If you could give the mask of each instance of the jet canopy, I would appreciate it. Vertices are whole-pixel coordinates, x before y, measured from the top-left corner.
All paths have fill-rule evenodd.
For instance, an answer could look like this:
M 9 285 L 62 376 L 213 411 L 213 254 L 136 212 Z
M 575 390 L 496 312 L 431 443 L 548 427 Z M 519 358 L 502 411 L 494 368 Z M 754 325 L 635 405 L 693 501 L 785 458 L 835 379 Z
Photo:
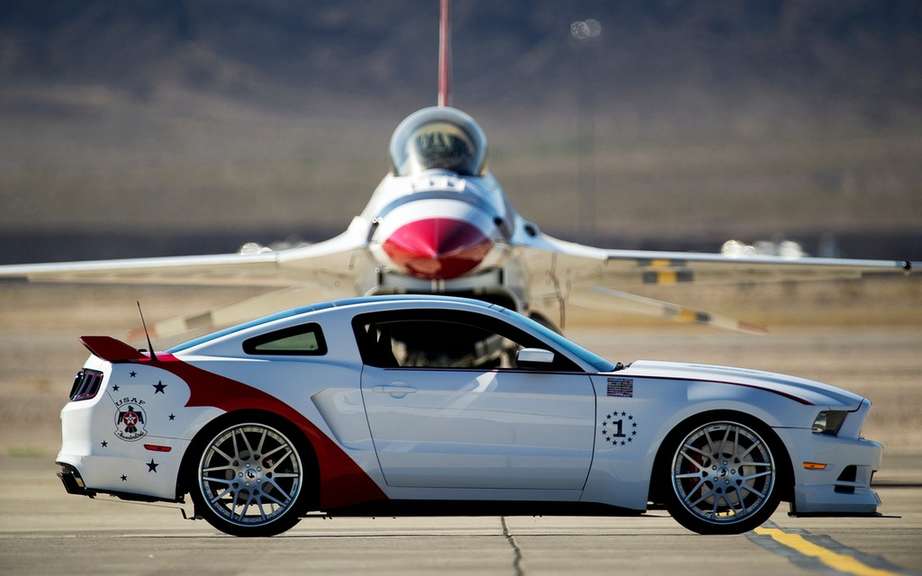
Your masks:
M 484 134 L 472 117 L 457 109 L 449 107 L 431 107 L 419 110 L 403 120 L 393 133 L 390 143 L 390 152 L 394 173 L 399 176 L 413 175 L 431 169 L 447 170 L 463 176 L 477 176 L 482 174 L 485 168 L 487 143 Z

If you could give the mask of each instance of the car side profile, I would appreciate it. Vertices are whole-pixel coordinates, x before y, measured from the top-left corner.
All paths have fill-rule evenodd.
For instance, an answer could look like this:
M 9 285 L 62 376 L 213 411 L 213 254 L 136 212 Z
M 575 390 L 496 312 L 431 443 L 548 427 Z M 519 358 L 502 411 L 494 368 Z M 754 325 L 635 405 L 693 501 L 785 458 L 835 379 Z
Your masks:
M 869 481 L 880 463 L 882 446 L 859 435 L 871 404 L 864 398 L 829 385 L 790 376 L 729 367 L 650 361 L 611 363 L 525 316 L 494 304 L 462 298 L 414 295 L 355 298 L 293 309 L 195 339 L 164 352 L 146 353 L 105 335 L 81 338 L 91 355 L 75 379 L 68 404 L 62 410 L 63 444 L 57 459 L 67 492 L 92 496 L 102 492 L 131 500 L 182 502 L 190 494 L 196 513 L 222 532 L 242 536 L 275 535 L 290 528 L 309 512 L 343 515 L 485 513 L 640 514 L 652 504 L 663 504 L 685 528 L 704 534 L 741 533 L 762 524 L 784 499 L 795 514 L 874 515 L 880 502 Z

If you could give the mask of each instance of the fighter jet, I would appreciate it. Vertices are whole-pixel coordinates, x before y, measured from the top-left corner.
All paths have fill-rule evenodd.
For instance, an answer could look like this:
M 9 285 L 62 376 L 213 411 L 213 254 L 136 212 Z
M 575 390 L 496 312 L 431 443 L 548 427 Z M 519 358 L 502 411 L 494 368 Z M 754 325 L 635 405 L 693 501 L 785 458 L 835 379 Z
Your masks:
M 868 274 L 908 274 L 922 263 L 905 260 L 868 260 L 783 256 L 606 249 L 578 244 L 550 236 L 515 210 L 487 165 L 488 145 L 484 132 L 472 117 L 451 105 L 449 0 L 441 0 L 438 105 L 418 110 L 398 124 L 389 142 L 390 166 L 365 208 L 340 235 L 325 241 L 276 250 L 252 245 L 239 253 L 227 254 L 0 266 L 0 278 L 20 277 L 35 282 L 117 283 L 207 285 L 246 285 L 276 288 L 243 302 L 190 317 L 174 318 L 152 324 L 152 334 L 165 337 L 251 319 L 259 315 L 322 298 L 355 294 L 436 293 L 468 296 L 496 303 L 526 313 L 548 326 L 562 328 L 568 304 L 650 314 L 682 322 L 697 323 L 746 332 L 757 332 L 760 328 L 722 316 L 623 291 L 647 284 L 673 284 L 713 282 L 853 278 Z

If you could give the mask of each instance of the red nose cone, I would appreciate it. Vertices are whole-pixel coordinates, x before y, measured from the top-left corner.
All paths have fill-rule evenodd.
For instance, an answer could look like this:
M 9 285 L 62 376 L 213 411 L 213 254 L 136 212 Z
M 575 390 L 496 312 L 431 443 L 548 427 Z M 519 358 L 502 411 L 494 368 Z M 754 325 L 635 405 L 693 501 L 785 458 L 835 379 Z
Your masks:
M 432 218 L 412 222 L 397 229 L 383 244 L 383 249 L 394 263 L 405 268 L 413 275 L 429 279 L 448 279 L 460 276 L 477 266 L 491 250 L 492 242 L 477 227 L 465 221 L 446 218 Z

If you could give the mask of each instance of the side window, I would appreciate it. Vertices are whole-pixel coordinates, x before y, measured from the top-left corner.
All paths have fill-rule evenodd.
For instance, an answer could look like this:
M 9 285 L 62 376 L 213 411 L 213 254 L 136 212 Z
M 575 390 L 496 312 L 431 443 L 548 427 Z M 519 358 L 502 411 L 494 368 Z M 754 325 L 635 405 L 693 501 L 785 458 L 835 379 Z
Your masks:
M 373 331 L 378 353 L 376 357 L 383 367 L 460 368 L 514 368 L 515 351 L 520 347 L 514 342 L 483 329 L 465 324 L 455 322 L 435 320 L 377 321 L 366 326 L 366 331 Z
M 516 352 L 525 346 L 549 349 L 549 346 L 524 332 L 491 317 L 458 311 L 417 310 L 413 311 L 396 311 L 358 316 L 353 323 L 363 360 L 366 364 L 384 368 L 413 368 L 498 370 L 519 368 L 516 364 Z M 553 349 L 556 361 L 547 368 L 554 371 L 579 371 L 578 367 Z
M 243 348 L 246 353 L 257 355 L 324 355 L 327 351 L 326 345 L 320 325 L 316 323 L 311 323 L 282 329 L 250 338 L 243 343 Z

